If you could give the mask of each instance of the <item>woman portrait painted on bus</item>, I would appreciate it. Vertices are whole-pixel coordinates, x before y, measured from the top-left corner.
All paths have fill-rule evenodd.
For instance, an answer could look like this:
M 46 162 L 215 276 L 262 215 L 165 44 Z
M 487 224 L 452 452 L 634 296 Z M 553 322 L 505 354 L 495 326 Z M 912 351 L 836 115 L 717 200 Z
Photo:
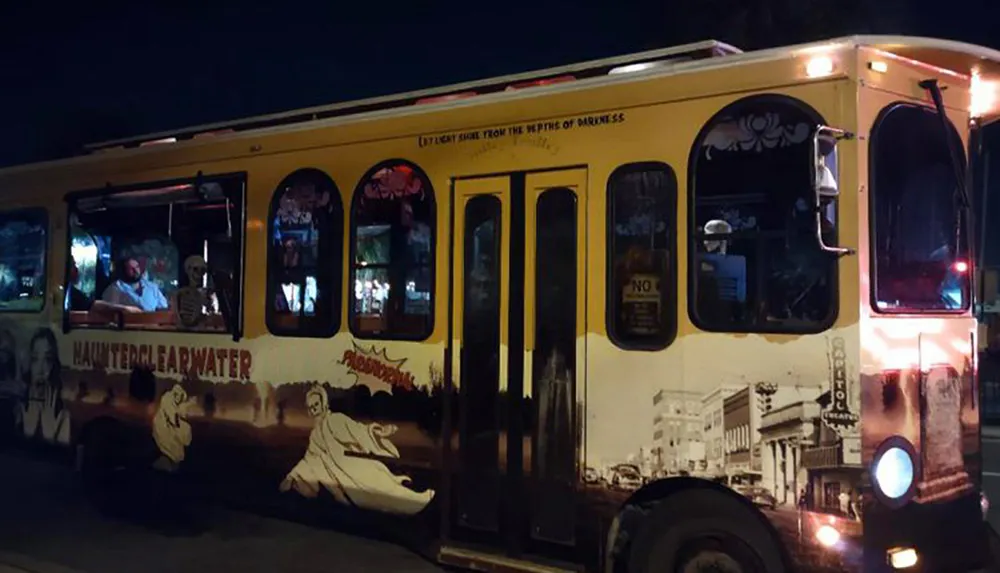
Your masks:
M 39 439 L 51 443 L 68 444 L 70 436 L 70 416 L 64 405 L 62 398 L 61 368 L 56 337 L 51 329 L 41 327 L 32 337 L 28 347 L 28 363 L 25 373 L 27 388 L 27 399 L 20 409 L 19 416 L 24 435 L 27 439 Z

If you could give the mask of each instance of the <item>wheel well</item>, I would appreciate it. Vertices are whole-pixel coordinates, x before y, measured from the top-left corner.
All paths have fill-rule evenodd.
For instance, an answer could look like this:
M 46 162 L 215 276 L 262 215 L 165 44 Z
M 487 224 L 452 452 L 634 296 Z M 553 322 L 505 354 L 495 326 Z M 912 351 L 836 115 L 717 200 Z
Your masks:
M 102 440 L 110 440 L 119 441 L 122 439 L 125 425 L 122 421 L 110 416 L 101 416 L 85 423 L 80 429 L 76 436 L 74 445 L 78 448 L 87 446 L 89 440 L 99 436 Z M 119 446 L 122 444 L 114 444 Z
M 88 439 L 95 433 L 99 433 L 113 431 L 121 428 L 122 422 L 110 416 L 101 416 L 85 423 L 81 428 L 77 436 L 77 443 L 81 445 L 85 444 Z
M 709 480 L 690 477 L 673 477 L 650 482 L 632 494 L 622 506 L 612 522 L 606 542 L 606 556 L 603 568 L 604 573 L 625 573 L 627 569 L 627 556 L 632 541 L 655 505 L 668 497 L 692 490 L 706 490 L 715 492 L 746 507 L 757 517 L 761 526 L 769 532 L 778 547 L 786 566 L 790 566 L 791 560 L 786 548 L 772 522 L 751 502 L 728 487 Z

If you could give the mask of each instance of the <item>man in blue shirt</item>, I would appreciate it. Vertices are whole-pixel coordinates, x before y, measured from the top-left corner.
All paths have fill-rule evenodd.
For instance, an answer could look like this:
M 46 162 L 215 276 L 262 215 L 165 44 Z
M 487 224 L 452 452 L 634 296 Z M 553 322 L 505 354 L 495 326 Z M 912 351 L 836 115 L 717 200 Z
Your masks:
M 105 302 L 134 308 L 143 312 L 152 312 L 169 309 L 169 303 L 158 286 L 143 278 L 141 266 L 135 258 L 127 257 L 119 262 L 117 273 L 119 278 L 108 286 L 103 293 L 102 298 Z

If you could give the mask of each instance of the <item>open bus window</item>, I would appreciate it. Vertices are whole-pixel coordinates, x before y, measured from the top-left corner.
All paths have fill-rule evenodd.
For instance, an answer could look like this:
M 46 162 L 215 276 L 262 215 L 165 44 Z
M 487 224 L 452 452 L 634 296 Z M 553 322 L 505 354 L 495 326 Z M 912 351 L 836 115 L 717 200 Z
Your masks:
M 676 331 L 675 301 L 674 234 L 676 218 L 676 176 L 668 165 L 656 163 L 635 163 L 621 166 L 611 174 L 608 184 L 608 265 L 610 276 L 608 295 L 607 325 L 609 337 L 624 348 L 659 349 L 669 344 Z
M 241 311 L 241 272 L 243 225 L 243 180 L 237 177 L 219 177 L 172 184 L 150 184 L 104 193 L 86 194 L 72 200 L 70 210 L 70 254 L 66 304 L 68 324 L 72 327 L 105 327 L 239 333 Z
M 340 192 L 330 177 L 317 169 L 302 169 L 291 174 L 279 185 L 272 199 L 270 219 L 268 267 L 268 299 L 266 317 L 269 330 L 277 335 L 329 337 L 336 333 L 340 325 L 342 261 L 343 210 Z
M 871 150 L 871 215 L 874 228 L 871 258 L 873 262 L 873 305 L 879 312 L 925 312 L 958 311 L 967 309 L 970 301 L 968 269 L 958 264 L 961 256 L 968 256 L 967 241 L 964 226 L 959 230 L 959 215 L 956 205 L 957 181 L 952 163 L 950 146 L 956 146 L 957 156 L 964 157 L 960 139 L 952 124 L 948 124 L 949 142 L 946 138 L 935 110 L 899 103 L 884 110 L 872 129 Z
M 708 122 L 692 151 L 690 245 L 692 295 L 690 299 L 691 318 L 702 330 L 726 332 L 819 332 L 830 325 L 836 317 L 836 260 L 823 251 L 815 236 L 812 140 L 815 126 L 823 123 L 819 115 L 799 101 L 782 96 L 753 96 L 728 105 Z M 823 209 L 825 243 L 836 244 L 834 205 L 829 205 Z
M 392 161 L 378 165 L 363 178 L 355 191 L 351 213 L 352 259 L 350 283 L 353 287 L 353 296 L 349 308 L 351 329 L 356 336 L 370 338 L 422 339 L 430 335 L 433 325 L 432 287 L 434 271 L 434 231 L 436 206 L 432 188 L 425 174 L 415 165 L 401 161 Z
M 47 214 L 43 209 L 24 209 L 0 214 L 0 312 L 38 312 L 44 307 L 46 292 Z

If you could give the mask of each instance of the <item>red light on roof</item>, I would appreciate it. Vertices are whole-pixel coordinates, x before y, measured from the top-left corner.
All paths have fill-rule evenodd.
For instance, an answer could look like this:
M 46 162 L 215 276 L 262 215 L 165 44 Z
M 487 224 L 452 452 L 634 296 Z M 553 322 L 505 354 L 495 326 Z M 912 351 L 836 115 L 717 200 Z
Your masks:
M 427 104 L 440 103 L 462 99 L 464 99 L 478 95 L 478 93 L 474 91 L 470 91 L 468 92 L 463 92 L 430 97 L 418 99 L 415 103 L 416 105 Z
M 232 129 L 225 129 L 223 130 L 202 132 L 198 133 L 193 136 L 194 139 L 198 139 L 219 136 L 236 132 Z
M 969 268 L 969 263 L 965 261 L 960 261 L 954 262 L 953 267 L 954 271 L 958 273 L 964 273 L 968 272 Z
M 515 90 L 556 84 L 574 81 L 577 79 L 571 75 L 564 75 L 555 77 L 529 81 L 512 84 L 506 87 L 505 91 Z

